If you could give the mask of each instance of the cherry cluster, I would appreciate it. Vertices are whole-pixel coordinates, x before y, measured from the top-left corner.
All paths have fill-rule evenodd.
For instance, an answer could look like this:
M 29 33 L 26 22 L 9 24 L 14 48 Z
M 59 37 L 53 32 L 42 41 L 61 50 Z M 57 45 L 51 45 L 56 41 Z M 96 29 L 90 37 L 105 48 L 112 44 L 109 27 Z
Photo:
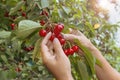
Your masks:
M 52 33 L 52 34 L 49 40 L 52 41 L 55 39 L 53 38 L 58 38 L 58 39 L 60 42 L 62 46 L 66 43 L 66 41 L 63 37 L 61 33 L 64 28 L 64 25 L 62 24 L 57 24 L 55 25 L 53 30 L 42 29 L 39 31 L 39 35 L 42 37 L 45 37 L 47 33 L 51 31 Z M 75 51 L 76 53 L 79 49 L 79 47 L 75 45 L 74 46 L 70 47 L 72 48 L 64 49 L 64 53 L 68 56 L 69 55 L 73 55 Z
M 24 50 L 30 52 L 28 51 L 32 51 L 34 48 L 34 46 L 29 46 L 31 47 L 25 47 Z

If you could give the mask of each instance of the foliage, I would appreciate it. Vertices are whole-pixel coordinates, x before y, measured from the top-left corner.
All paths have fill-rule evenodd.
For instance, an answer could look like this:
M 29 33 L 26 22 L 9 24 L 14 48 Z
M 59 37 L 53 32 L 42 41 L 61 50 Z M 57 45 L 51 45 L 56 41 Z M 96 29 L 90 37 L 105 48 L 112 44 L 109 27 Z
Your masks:
M 48 79 L 53 80 L 54 78 L 46 69 L 42 63 L 42 61 L 39 53 L 40 51 L 39 45 L 42 39 L 43 38 L 38 35 L 38 31 L 42 28 L 45 28 L 45 26 L 50 26 L 50 24 L 59 23 L 63 23 L 65 26 L 65 30 L 64 28 L 63 33 L 69 33 L 68 28 L 71 28 L 78 29 L 86 35 L 93 43 L 106 57 L 115 68 L 120 71 L 120 66 L 118 65 L 120 60 L 118 56 L 120 52 L 120 49 L 115 45 L 114 38 L 114 34 L 119 26 L 117 25 L 112 25 L 108 23 L 104 20 L 100 18 L 95 16 L 93 11 L 89 9 L 87 9 L 88 5 L 87 0 L 34 0 L 0 0 L 0 74 L 1 80 L 14 79 L 19 80 L 50 80 Z M 96 62 L 96 61 L 89 51 L 76 40 L 76 43 L 80 46 L 81 46 L 83 51 L 85 51 L 86 55 L 85 57 L 81 56 L 82 57 L 78 57 L 78 55 L 69 56 L 69 58 L 72 64 L 72 70 L 73 76 L 75 80 L 93 80 L 91 79 L 98 80 L 95 76 L 94 66 Z M 35 46 L 34 50 L 30 51 L 26 51 L 25 48 L 31 46 Z M 40 23 L 41 20 L 43 20 L 47 23 L 43 26 L 41 26 Z M 14 23 L 15 24 L 15 28 L 13 31 L 10 24 Z M 41 15 L 44 10 L 48 13 L 48 16 L 44 15 Z M 97 27 L 94 26 L 98 23 Z M 114 62 L 113 60 L 117 61 L 119 62 Z M 35 61 L 31 60 L 34 58 Z

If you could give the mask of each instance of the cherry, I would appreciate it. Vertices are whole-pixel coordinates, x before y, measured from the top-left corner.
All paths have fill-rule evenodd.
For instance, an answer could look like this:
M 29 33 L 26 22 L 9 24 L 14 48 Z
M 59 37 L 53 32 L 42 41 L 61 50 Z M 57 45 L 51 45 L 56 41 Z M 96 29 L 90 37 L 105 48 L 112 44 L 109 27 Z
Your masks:
M 15 70 L 16 72 L 20 72 L 21 70 L 18 66 Z
M 28 52 L 32 50 L 29 46 L 28 48 L 24 48 L 25 51 L 29 51 Z
M 32 46 L 28 47 L 31 48 L 32 51 L 34 48 L 34 46 Z
M 42 29 L 39 31 L 39 35 L 43 37 L 45 37 L 47 33 L 47 31 Z
M 69 49 L 65 49 L 64 52 L 66 55 L 67 57 L 69 55 L 68 50 Z
M 7 17 L 9 17 L 9 12 L 5 12 L 4 16 Z
M 44 10 L 43 10 L 41 14 L 41 15 L 45 15 L 48 16 L 48 12 Z
M 65 39 L 61 38 L 63 39 L 59 39 L 59 40 L 61 44 L 61 45 L 65 44 L 66 40 L 65 42 Z
M 69 48 L 68 51 L 69 54 L 72 55 L 74 54 L 74 50 L 71 48 Z
M 11 29 L 14 30 L 15 28 L 15 24 L 13 22 L 11 25 Z
M 43 20 L 40 21 L 41 26 L 43 26 L 45 23 L 45 21 Z
M 17 16 L 12 16 L 10 17 L 14 20 L 16 17 Z
M 22 12 L 22 16 L 25 17 L 26 17 L 26 13 L 24 12 Z
M 62 37 L 61 33 L 60 35 L 59 33 L 56 37 L 59 39 L 63 38 Z
M 58 33 L 59 35 L 60 33 L 63 29 L 65 27 L 61 26 L 63 25 L 57 24 L 54 29 L 54 32 L 57 37 Z
M 76 52 L 79 50 L 79 47 L 75 45 L 75 46 L 72 47 L 73 51 Z
M 55 37 L 55 35 L 53 33 L 50 38 L 51 41 L 53 41 Z

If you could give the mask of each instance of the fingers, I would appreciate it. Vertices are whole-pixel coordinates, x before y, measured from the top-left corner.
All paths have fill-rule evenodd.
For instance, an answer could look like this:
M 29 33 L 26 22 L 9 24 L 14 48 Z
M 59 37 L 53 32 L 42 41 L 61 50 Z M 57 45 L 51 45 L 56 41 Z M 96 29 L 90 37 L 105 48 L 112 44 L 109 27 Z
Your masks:
M 60 55 L 64 53 L 61 45 L 58 39 L 56 37 L 53 41 L 53 45 L 56 55 Z
M 51 36 L 51 32 L 49 32 L 45 37 L 42 42 L 41 44 L 46 45 L 48 42 Z
M 51 32 L 49 32 L 45 37 L 41 43 L 41 47 L 42 57 L 45 58 L 50 56 L 49 49 L 47 45 L 48 42 L 51 35 Z
M 79 35 L 77 36 L 84 35 L 78 30 L 76 30 L 69 28 L 70 34 Z
M 67 40 L 71 40 L 78 39 L 78 36 L 71 34 L 63 34 L 65 39 Z

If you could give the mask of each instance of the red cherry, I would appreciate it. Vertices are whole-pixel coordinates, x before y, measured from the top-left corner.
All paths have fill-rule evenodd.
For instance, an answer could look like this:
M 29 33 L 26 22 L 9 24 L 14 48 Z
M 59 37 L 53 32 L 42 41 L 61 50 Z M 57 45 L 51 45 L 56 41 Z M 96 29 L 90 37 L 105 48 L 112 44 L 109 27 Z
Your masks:
M 9 17 L 9 12 L 5 12 L 4 16 L 7 17 Z
M 24 48 L 24 50 L 29 52 L 29 51 L 33 50 L 29 47 L 25 47 L 27 48 Z
M 15 27 L 15 24 L 13 23 L 12 22 L 11 27 Z
M 55 35 L 53 33 L 50 38 L 51 41 L 53 41 L 55 37 Z
M 34 48 L 34 46 L 30 46 L 31 50 L 35 49 Z
M 79 47 L 75 45 L 76 46 L 74 46 L 71 48 L 75 51 L 73 52 L 77 52 L 79 49 Z
M 68 51 L 69 54 L 72 55 L 74 54 L 74 50 L 71 48 L 69 48 Z
M 15 28 L 15 24 L 13 22 L 11 25 L 11 29 L 14 30 Z
M 26 13 L 24 12 L 22 12 L 22 16 L 25 17 L 26 17 Z
M 45 15 L 48 16 L 48 12 L 44 10 L 43 10 L 41 14 L 41 15 Z
M 69 55 L 68 50 L 69 49 L 65 49 L 64 52 L 66 55 L 67 57 Z
M 61 25 L 59 24 L 55 26 L 54 31 L 54 32 L 57 37 L 58 33 L 59 35 L 60 33 L 63 29 L 64 27 Z
M 57 34 L 59 35 L 55 36 L 59 39 L 63 38 L 61 34 Z
M 13 20 L 16 19 L 16 16 L 11 16 L 11 17 Z
M 18 66 L 15 70 L 16 72 L 20 72 L 21 70 Z
M 45 37 L 47 33 L 47 31 L 42 29 L 39 31 L 39 35 L 43 37 Z
M 59 40 L 62 46 L 63 45 L 64 45 L 66 41 L 66 40 L 62 38 L 63 39 L 59 39 Z
M 43 26 L 45 23 L 45 21 L 43 20 L 40 21 L 41 26 Z

